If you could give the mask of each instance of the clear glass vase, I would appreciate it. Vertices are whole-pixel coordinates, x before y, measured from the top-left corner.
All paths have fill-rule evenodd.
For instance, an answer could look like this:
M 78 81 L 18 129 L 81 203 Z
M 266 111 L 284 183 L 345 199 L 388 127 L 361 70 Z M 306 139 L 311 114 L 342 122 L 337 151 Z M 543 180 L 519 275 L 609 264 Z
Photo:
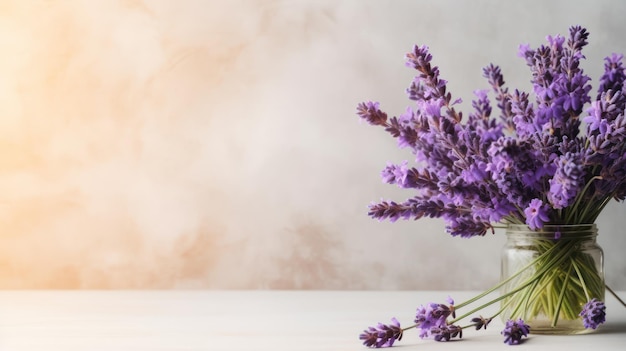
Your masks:
M 593 329 L 585 329 L 579 314 L 586 302 L 594 298 L 604 301 L 605 290 L 603 264 L 603 252 L 596 242 L 597 229 L 595 224 L 546 226 L 539 231 L 530 230 L 527 225 L 509 225 L 506 232 L 507 241 L 502 253 L 501 280 L 506 282 L 501 289 L 501 296 L 511 294 L 501 300 L 502 316 L 503 320 L 522 318 L 531 328 L 531 333 L 544 334 L 581 334 L 593 331 Z

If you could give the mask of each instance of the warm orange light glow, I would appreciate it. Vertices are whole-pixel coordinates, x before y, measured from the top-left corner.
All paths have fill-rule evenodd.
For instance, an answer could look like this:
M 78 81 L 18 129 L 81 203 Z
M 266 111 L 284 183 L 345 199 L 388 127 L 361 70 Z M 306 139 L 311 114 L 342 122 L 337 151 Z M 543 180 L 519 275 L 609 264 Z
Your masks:
M 214 10 L 223 4 L 199 2 L 184 7 L 172 1 L 150 2 L 150 7 L 139 1 L 107 2 L 15 2 L 2 2 L 0 40 L 3 51 L 0 60 L 0 221 L 0 287 L 21 288 L 81 288 L 205 286 L 215 257 L 219 254 L 215 247 L 216 236 L 224 234 L 220 222 L 219 187 L 211 168 L 216 167 L 204 156 L 222 152 L 217 144 L 207 145 L 206 140 L 215 136 L 210 126 L 216 113 L 213 106 L 219 99 L 224 72 L 232 69 L 244 39 L 236 27 L 231 28 L 226 38 L 208 23 L 219 17 Z
M 621 37 L 625 5 L 615 0 L 605 7 L 583 1 L 560 11 L 541 11 L 520 2 L 418 2 L 283 0 L 93 0 L 33 1 L 9 0 L 0 3 L 0 288 L 173 288 L 484 289 L 499 277 L 498 253 L 504 241 L 501 235 L 485 240 L 454 240 L 444 234 L 443 222 L 426 220 L 415 223 L 378 223 L 367 217 L 367 204 L 382 197 L 402 201 L 409 195 L 380 182 L 379 173 L 387 161 L 397 162 L 414 157 L 376 130 L 360 123 L 354 112 L 358 102 L 378 97 L 387 112 L 401 114 L 410 102 L 401 96 L 414 74 L 402 65 L 402 57 L 414 44 L 429 45 L 452 92 L 469 106 L 474 89 L 489 88 L 479 75 L 490 59 L 502 66 L 511 87 L 523 87 L 530 79 L 523 61 L 514 56 L 517 43 L 564 31 L 574 23 L 583 23 L 595 36 L 586 55 L 597 71 L 587 71 L 598 78 L 603 54 L 626 51 Z M 607 239 L 607 271 L 620 272 L 619 235 L 599 236 Z M 599 231 L 618 231 L 623 225 L 622 207 L 608 207 Z M 626 281 L 623 274 L 615 272 L 614 281 Z M 470 273 L 458 267 L 477 267 Z

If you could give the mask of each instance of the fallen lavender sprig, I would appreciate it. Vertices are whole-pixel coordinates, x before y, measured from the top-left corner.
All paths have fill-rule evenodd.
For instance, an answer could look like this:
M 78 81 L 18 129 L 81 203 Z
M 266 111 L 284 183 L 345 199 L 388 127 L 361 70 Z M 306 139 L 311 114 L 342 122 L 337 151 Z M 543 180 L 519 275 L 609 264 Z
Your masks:
M 506 306 L 502 306 L 496 313 L 489 317 L 478 316 L 471 319 L 469 324 L 462 326 L 456 324 L 471 315 L 505 298 L 510 293 L 491 300 L 461 316 L 456 319 L 456 312 L 473 303 L 502 286 L 502 282 L 480 295 L 458 305 L 454 305 L 454 300 L 448 297 L 447 304 L 429 303 L 418 307 L 416 311 L 415 324 L 402 328 L 399 321 L 394 317 L 391 324 L 378 323 L 377 327 L 369 327 L 360 334 L 359 338 L 365 346 L 376 348 L 392 347 L 395 341 L 401 341 L 406 330 L 413 329 L 418 329 L 420 338 L 431 338 L 437 341 L 449 341 L 457 336 L 460 340 L 463 335 L 463 329 L 473 327 L 477 330 L 486 329 L 493 319 L 497 317 L 505 310 Z M 606 310 L 605 303 L 594 298 L 588 301 L 580 312 L 585 329 L 596 329 L 606 321 Z M 522 337 L 527 337 L 531 332 L 531 328 L 519 317 L 517 320 L 508 319 L 501 333 L 504 337 L 504 343 L 515 345 L 522 342 Z M 608 285 L 607 288 L 622 305 L 626 305 L 621 299 Z
M 472 318 L 469 324 L 460 327 L 457 323 L 470 315 L 505 298 L 509 294 L 493 299 L 458 318 L 454 317 L 458 310 L 478 300 L 478 298 L 471 299 L 459 305 L 455 306 L 453 301 L 449 299 L 449 305 L 434 303 L 428 303 L 417 308 L 415 320 L 415 324 L 405 328 L 401 327 L 400 323 L 396 318 L 392 318 L 392 324 L 379 324 L 375 327 L 369 327 L 360 334 L 359 338 L 365 346 L 376 348 L 391 347 L 395 341 L 400 341 L 407 330 L 412 329 L 418 329 L 420 338 L 431 338 L 437 341 L 449 341 L 457 336 L 460 340 L 463 335 L 463 329 L 473 327 L 477 330 L 484 329 L 486 330 L 491 321 L 503 312 L 506 306 L 504 306 L 493 315 L 487 318 L 480 316 Z M 605 322 L 605 303 L 592 298 L 583 308 L 580 312 L 585 328 L 595 329 Z M 531 331 L 530 327 L 519 317 L 517 320 L 508 319 L 501 333 L 504 337 L 504 343 L 515 345 L 522 342 L 522 337 L 527 337 Z M 497 286 L 489 291 L 495 290 Z

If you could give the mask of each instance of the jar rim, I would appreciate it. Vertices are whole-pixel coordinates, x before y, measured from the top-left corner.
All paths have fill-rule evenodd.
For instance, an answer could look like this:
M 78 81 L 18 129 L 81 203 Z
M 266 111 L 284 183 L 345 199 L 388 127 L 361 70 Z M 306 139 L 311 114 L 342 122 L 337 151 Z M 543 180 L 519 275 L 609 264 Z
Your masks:
M 544 231 L 551 231 L 555 229 L 569 229 L 586 228 L 584 227 L 593 228 L 597 227 L 595 223 L 589 223 L 585 224 L 548 224 L 544 225 L 541 229 L 537 230 L 533 230 L 526 224 L 507 224 L 507 228 L 511 228 L 516 230 L 537 231 L 539 232 Z
M 590 237 L 597 236 L 597 227 L 595 223 L 589 224 L 575 224 L 553 225 L 544 225 L 544 227 L 537 230 L 532 230 L 527 224 L 508 224 L 506 228 L 506 234 L 515 236 L 520 235 L 539 237 L 550 237 L 554 238 L 573 237 Z

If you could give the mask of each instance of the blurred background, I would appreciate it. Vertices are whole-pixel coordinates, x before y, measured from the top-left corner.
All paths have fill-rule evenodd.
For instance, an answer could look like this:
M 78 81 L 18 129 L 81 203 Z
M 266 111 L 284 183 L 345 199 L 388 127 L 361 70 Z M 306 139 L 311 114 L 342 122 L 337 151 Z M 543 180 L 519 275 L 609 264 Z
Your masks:
M 501 66 L 509 87 L 528 89 L 529 73 L 516 51 L 520 43 L 541 44 L 547 34 L 566 34 L 570 25 L 583 24 L 591 33 L 583 68 L 597 81 L 606 55 L 626 52 L 626 2 L 616 1 L 348 1 L 297 0 L 233 1 L 188 0 L 4 1 L 0 5 L 0 288 L 15 289 L 61 288 L 65 289 L 483 289 L 498 281 L 503 232 L 472 239 L 451 238 L 437 219 L 394 223 L 378 222 L 367 217 L 367 204 L 382 199 L 404 200 L 412 194 L 381 183 L 380 172 L 387 162 L 412 158 L 383 131 L 360 122 L 354 111 L 358 102 L 376 99 L 389 114 L 401 114 L 409 104 L 404 92 L 414 73 L 404 66 L 404 56 L 414 44 L 428 45 L 452 93 L 470 103 L 473 91 L 489 87 L 481 77 L 481 68 L 492 62 Z M 615 289 L 626 289 L 626 228 L 625 204 L 612 203 L 599 219 L 599 242 L 605 248 L 607 281 Z

